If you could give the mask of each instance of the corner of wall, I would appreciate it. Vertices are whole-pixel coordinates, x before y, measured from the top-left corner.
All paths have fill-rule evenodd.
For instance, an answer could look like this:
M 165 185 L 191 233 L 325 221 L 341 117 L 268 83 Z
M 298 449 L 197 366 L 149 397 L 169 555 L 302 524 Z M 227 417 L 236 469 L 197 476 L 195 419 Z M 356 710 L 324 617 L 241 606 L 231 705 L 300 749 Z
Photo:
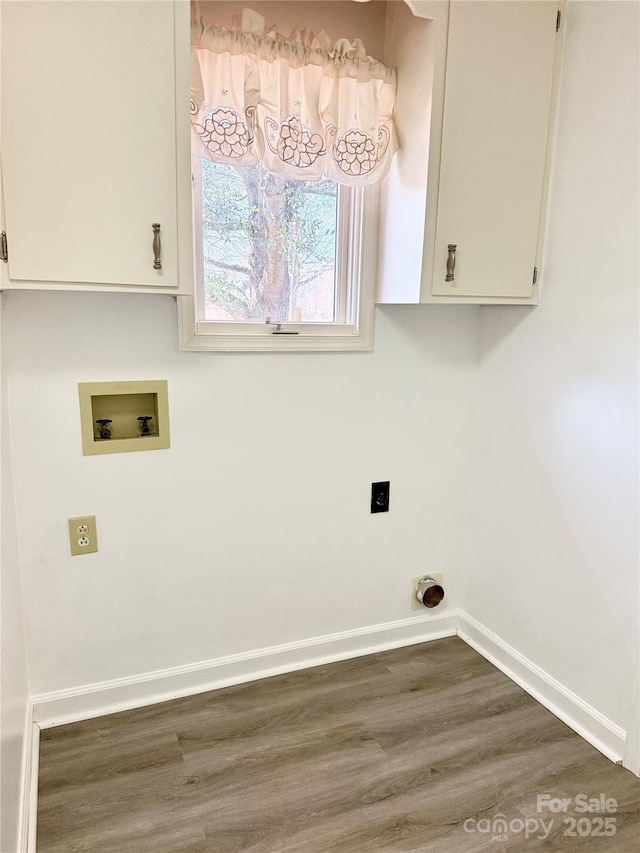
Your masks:
M 2 819 L 0 830 L 0 850 L 26 852 L 29 814 L 29 788 L 31 784 L 32 742 L 31 734 L 32 714 L 29 698 L 29 684 L 15 511 L 10 434 L 7 413 L 8 398 L 4 358 L 0 354 L 0 493 L 1 515 L 0 586 L 0 646 L 2 650 L 0 698 L 0 745 L 1 755 L 0 800 Z M 2 293 L 0 299 L 0 316 L 5 300 Z

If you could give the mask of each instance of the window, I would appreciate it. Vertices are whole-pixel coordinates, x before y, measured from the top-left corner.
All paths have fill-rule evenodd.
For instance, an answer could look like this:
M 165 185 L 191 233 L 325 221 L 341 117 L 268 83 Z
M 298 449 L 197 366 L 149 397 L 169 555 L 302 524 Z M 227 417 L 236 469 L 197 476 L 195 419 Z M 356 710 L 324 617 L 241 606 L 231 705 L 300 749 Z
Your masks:
M 346 281 L 338 256 L 341 239 L 339 217 L 339 203 L 348 217 L 349 193 L 327 178 L 317 182 L 287 180 L 271 174 L 259 165 L 240 167 L 200 160 L 200 182 L 194 180 L 194 190 L 198 192 L 200 219 L 198 230 L 202 243 L 198 266 L 199 292 L 203 300 L 200 315 L 205 321 L 226 322 L 316 322 L 331 323 L 344 321 L 342 292 Z
M 232 29 L 202 26 L 193 44 L 191 115 L 192 119 L 192 171 L 195 247 L 195 300 L 180 300 L 183 349 L 256 350 L 371 350 L 377 238 L 378 183 L 385 175 L 396 147 L 392 118 L 396 74 L 367 56 L 361 42 L 329 44 L 326 34 L 317 38 L 304 29 L 288 40 L 265 30 L 263 17 L 247 9 Z
M 193 176 L 195 255 L 195 311 L 196 335 L 189 348 L 222 349 L 370 349 L 373 303 L 371 286 L 363 288 L 364 267 L 363 248 L 364 206 L 362 189 L 345 187 L 325 178 L 319 182 L 286 180 L 273 176 L 259 166 L 237 167 L 193 158 Z
M 378 188 L 354 189 L 323 181 L 315 189 L 311 182 L 285 181 L 284 215 L 271 229 L 271 237 L 253 223 L 264 219 L 264 202 L 256 208 L 248 202 L 244 181 L 259 183 L 266 174 L 257 165 L 250 179 L 241 173 L 241 168 L 198 161 L 194 172 L 195 297 L 179 297 L 179 316 L 183 349 L 233 351 L 365 351 L 372 350 L 375 272 L 377 254 Z M 269 266 L 265 260 L 270 251 L 275 261 Z M 285 286 L 272 286 L 283 278 Z

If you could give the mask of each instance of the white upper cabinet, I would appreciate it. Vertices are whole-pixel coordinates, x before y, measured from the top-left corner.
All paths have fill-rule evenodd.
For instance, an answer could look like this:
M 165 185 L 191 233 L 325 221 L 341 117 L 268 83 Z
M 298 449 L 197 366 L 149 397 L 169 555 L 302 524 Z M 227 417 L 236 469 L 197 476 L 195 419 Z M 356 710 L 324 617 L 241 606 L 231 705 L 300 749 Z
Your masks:
M 518 2 L 464 2 L 452 0 L 450 12 L 432 294 L 477 297 L 529 297 L 533 296 L 534 270 L 538 263 L 538 234 L 543 202 L 545 167 L 556 41 L 557 5 L 537 0 Z
M 0 264 L 2 287 L 113 289 L 174 293 L 193 292 L 189 99 L 189 1 L 177 0 L 0 0 L 2 166 L 9 264 Z M 558 80 L 561 33 L 556 33 L 557 4 L 546 0 L 408 0 L 387 5 L 385 58 L 398 69 L 397 123 L 401 146 L 382 193 L 379 251 L 378 302 L 534 303 L 538 301 L 554 98 Z M 160 223 L 161 269 L 154 268 L 152 224 Z
M 9 287 L 29 283 L 65 283 L 142 288 L 187 290 L 189 246 L 181 264 L 178 257 L 179 231 L 189 240 L 189 199 L 188 112 L 188 4 L 159 0 L 54 0 L 14 0 L 2 4 L 2 151 Z M 153 223 L 160 223 L 160 268 L 154 268 Z M 176 43 L 181 51 L 184 39 L 183 72 L 176 61 Z M 186 168 L 178 162 L 182 155 Z
M 562 29 L 557 30 L 559 4 L 545 0 L 453 0 L 449 3 L 407 0 L 416 25 L 406 22 L 406 14 L 391 16 L 392 57 L 398 69 L 398 108 L 415 92 L 421 93 L 398 120 L 402 146 L 386 184 L 382 216 L 378 301 L 392 303 L 441 302 L 534 304 L 538 301 L 554 105 L 559 73 Z M 416 241 L 407 220 L 424 223 L 424 240 Z M 419 38 L 422 42 L 416 56 L 411 56 Z

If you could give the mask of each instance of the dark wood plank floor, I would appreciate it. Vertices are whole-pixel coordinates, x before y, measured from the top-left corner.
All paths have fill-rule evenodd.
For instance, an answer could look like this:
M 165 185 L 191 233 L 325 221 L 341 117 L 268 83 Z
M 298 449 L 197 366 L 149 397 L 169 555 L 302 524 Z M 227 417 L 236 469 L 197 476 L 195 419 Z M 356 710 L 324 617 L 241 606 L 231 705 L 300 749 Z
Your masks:
M 592 853 L 637 853 L 640 849 L 640 779 L 605 758 L 462 641 L 451 638 L 289 674 L 41 732 L 37 853 L 92 851 L 96 853 L 241 853 L 465 853 L 469 851 L 588 851 Z M 581 813 L 573 800 L 578 794 L 616 799 L 616 812 Z M 537 810 L 537 794 L 572 799 L 565 814 Z M 507 828 L 493 820 L 499 814 L 507 820 Z

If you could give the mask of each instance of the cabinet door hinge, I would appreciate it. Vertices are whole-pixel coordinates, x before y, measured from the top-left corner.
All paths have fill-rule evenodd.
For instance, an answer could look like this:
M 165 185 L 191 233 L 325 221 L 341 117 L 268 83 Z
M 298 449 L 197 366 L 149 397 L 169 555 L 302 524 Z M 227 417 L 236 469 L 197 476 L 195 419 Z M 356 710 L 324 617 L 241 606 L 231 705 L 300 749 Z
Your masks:
M 534 286 L 536 284 L 538 275 L 538 271 L 537 267 L 538 266 L 534 267 L 533 278 L 533 282 Z
M 8 250 L 7 237 L 6 232 L 2 231 L 0 234 L 0 260 L 6 263 L 8 262 Z
M 561 22 L 561 11 L 559 10 L 557 11 L 556 26 L 556 32 L 558 32 L 560 28 Z

